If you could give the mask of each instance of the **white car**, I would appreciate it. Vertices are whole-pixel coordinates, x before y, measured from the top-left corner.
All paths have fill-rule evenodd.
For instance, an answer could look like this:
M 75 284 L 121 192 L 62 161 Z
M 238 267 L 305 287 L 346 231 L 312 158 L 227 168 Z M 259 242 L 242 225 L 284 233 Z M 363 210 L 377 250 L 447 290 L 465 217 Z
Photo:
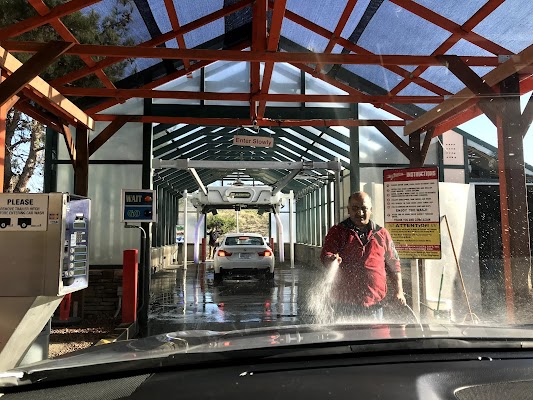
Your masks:
M 250 233 L 228 233 L 220 239 L 220 244 L 216 249 L 214 259 L 214 263 L 215 279 L 221 279 L 227 272 L 264 272 L 267 279 L 272 279 L 274 275 L 274 271 L 275 261 L 272 249 L 260 234 Z

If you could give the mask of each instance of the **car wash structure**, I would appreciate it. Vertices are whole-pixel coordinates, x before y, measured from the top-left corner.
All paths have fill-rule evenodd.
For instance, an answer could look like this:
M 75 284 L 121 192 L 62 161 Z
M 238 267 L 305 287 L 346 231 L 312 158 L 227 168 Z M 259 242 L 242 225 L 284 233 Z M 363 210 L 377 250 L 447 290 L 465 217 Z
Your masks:
M 438 167 L 441 215 L 447 215 L 452 238 L 442 235 L 442 244 L 455 242 L 467 289 L 477 292 L 482 281 L 495 287 L 470 301 L 476 309 L 493 303 L 493 293 L 502 305 L 494 312 L 514 322 L 516 311 L 531 303 L 531 225 L 528 214 L 533 168 L 524 162 L 524 144 L 533 119 L 533 42 L 525 32 L 532 5 L 531 1 L 488 0 L 454 5 L 403 0 L 335 1 L 248 0 L 213 2 L 202 8 L 198 2 L 134 1 L 127 31 L 136 33 L 120 44 L 103 43 L 79 40 L 68 16 L 99 15 L 103 21 L 111 8 L 106 0 L 71 0 L 50 8 L 38 0 L 25 3 L 29 16 L 0 27 L 0 178 L 11 167 L 9 147 L 12 141 L 11 114 L 23 115 L 46 126 L 44 192 L 70 193 L 93 199 L 90 261 L 89 288 L 72 294 L 69 318 L 117 312 L 124 250 L 141 248 L 139 283 L 139 323 L 146 325 L 151 273 L 169 265 L 177 248 L 176 233 L 181 198 L 197 202 L 204 216 L 216 191 L 211 186 L 227 187 L 239 177 L 252 186 L 272 188 L 264 206 L 275 207 L 277 197 L 292 196 L 294 203 L 294 259 L 305 265 L 315 262 L 327 230 L 344 217 L 349 193 L 363 189 L 373 197 L 374 219 L 384 223 L 383 169 Z M 404 260 L 404 274 L 413 304 L 443 298 L 461 309 L 462 297 L 453 298 L 455 275 L 441 265 L 455 265 L 454 254 L 445 254 L 435 269 L 422 259 Z M 139 229 L 124 229 L 121 210 L 122 189 L 154 191 L 156 222 L 138 220 Z M 28 230 L 32 223 L 26 216 L 0 216 L 0 231 L 15 227 Z M 484 127 L 468 132 L 458 127 L 483 114 L 488 118 Z M 327 174 L 306 166 L 335 161 L 343 167 Z M 59 77 L 46 75 L 47 68 L 55 63 L 65 66 Z M 38 37 L 45 26 L 54 40 L 32 41 L 25 36 Z M 483 136 L 491 129 L 497 141 L 491 146 Z M 269 163 L 267 168 L 252 169 L 256 162 Z M 14 190 L 9 181 L 0 190 Z M 482 246 L 485 238 L 490 238 L 491 246 Z M 437 282 L 445 276 L 442 292 Z M 27 233 L 4 231 L 8 236 Z M 220 168 L 228 162 L 235 168 Z M 121 72 L 110 77 L 111 69 Z

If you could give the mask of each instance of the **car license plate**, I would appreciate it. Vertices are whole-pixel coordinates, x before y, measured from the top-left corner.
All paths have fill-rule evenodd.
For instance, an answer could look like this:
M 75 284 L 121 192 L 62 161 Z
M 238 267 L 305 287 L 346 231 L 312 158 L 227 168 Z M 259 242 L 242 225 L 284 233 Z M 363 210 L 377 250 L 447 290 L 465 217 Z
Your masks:
M 240 253 L 239 256 L 240 259 L 249 259 L 251 258 L 251 254 L 247 253 Z

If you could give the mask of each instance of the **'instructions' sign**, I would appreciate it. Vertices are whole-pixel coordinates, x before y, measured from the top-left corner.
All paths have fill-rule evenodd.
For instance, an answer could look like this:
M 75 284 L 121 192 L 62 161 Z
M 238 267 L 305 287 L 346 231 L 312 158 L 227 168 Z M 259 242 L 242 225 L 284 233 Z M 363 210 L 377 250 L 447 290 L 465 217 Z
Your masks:
M 385 226 L 391 234 L 400 258 L 409 259 L 441 259 L 439 198 L 438 187 L 438 168 L 433 166 L 428 168 L 412 168 L 389 170 L 384 170 Z

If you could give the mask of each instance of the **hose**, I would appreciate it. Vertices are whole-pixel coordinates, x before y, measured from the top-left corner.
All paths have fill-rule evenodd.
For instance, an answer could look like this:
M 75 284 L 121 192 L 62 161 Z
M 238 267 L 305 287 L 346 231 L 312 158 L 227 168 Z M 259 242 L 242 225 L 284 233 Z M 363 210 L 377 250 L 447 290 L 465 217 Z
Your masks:
M 405 307 L 407 307 L 412 314 L 415 320 L 420 327 L 421 331 L 424 332 L 424 329 L 421 323 L 419 318 L 417 317 L 415 313 L 410 306 L 406 304 Z

